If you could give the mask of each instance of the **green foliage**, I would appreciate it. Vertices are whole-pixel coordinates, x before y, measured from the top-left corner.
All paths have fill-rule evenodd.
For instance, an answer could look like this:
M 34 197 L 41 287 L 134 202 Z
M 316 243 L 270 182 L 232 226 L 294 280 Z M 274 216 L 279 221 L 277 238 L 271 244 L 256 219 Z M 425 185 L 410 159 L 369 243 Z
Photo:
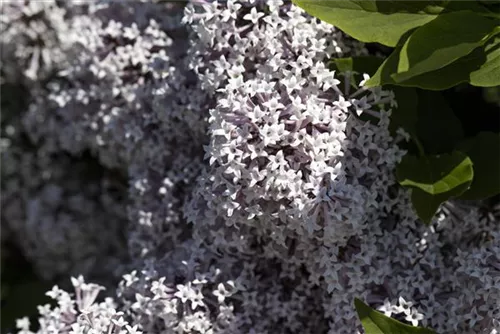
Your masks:
M 294 0 L 295 3 L 311 14 L 338 27 L 349 35 L 363 42 L 376 42 L 396 48 L 367 83 L 367 87 L 386 85 L 395 85 L 435 90 L 443 90 L 464 82 L 483 87 L 491 87 L 500 84 L 500 48 L 497 36 L 500 31 L 500 15 L 490 3 L 474 1 L 425 1 L 341 0 L 336 1 L 322 0 Z
M 470 77 L 472 72 L 480 70 L 481 66 L 486 62 L 486 56 L 482 47 L 478 48 L 468 55 L 459 59 L 452 63 L 437 70 L 428 72 L 411 78 L 403 82 L 396 83 L 391 76 L 397 69 L 397 65 L 399 61 L 399 53 L 402 45 L 398 45 L 392 54 L 386 60 L 372 77 L 368 81 L 366 85 L 368 86 L 397 85 L 405 87 L 418 87 L 430 90 L 442 90 L 447 89 L 461 83 L 470 81 Z
M 465 56 L 484 43 L 495 26 L 494 20 L 485 18 L 471 11 L 460 11 L 442 14 L 438 16 L 432 21 L 420 27 L 410 35 L 401 48 L 397 72 L 391 76 L 397 83 L 405 81 L 415 76 L 436 70 L 448 65 L 464 56 Z
M 486 87 L 494 87 L 500 85 L 500 36 L 496 35 L 489 40 L 481 50 L 482 52 L 482 56 L 485 57 L 485 60 L 479 68 L 475 70 L 470 73 L 470 83 L 475 86 Z
M 401 127 L 411 134 L 413 140 L 418 146 L 419 157 L 408 155 L 397 168 L 398 180 L 401 185 L 412 188 L 412 202 L 419 217 L 426 223 L 430 222 L 439 205 L 448 199 L 457 197 L 467 200 L 477 200 L 487 198 L 500 193 L 500 141 L 498 133 L 488 132 L 482 132 L 474 137 L 466 137 L 461 122 L 443 97 L 441 93 L 421 90 L 414 90 L 416 96 L 408 93 L 414 91 L 410 88 L 396 87 L 399 107 L 393 114 L 392 119 L 393 127 Z M 468 161 L 467 165 L 473 169 L 470 174 L 472 182 L 457 183 L 447 191 L 443 188 L 432 190 L 434 183 L 428 180 L 419 187 L 412 182 L 419 183 L 416 178 L 421 173 L 432 171 L 445 176 L 454 171 L 450 176 L 454 177 L 466 156 Z M 456 159 L 449 159 L 445 165 L 442 160 L 431 158 L 436 155 L 443 157 L 455 155 Z M 435 180 L 449 182 L 439 178 Z M 459 159 L 459 153 L 463 159 Z
M 397 169 L 397 175 L 398 181 L 401 185 L 418 188 L 432 195 L 435 195 L 449 192 L 466 183 L 471 184 L 473 177 L 472 161 L 463 153 L 456 151 L 451 154 L 435 155 L 430 155 L 418 157 L 410 155 L 405 156 Z
M 301 7 L 310 14 L 336 26 L 348 34 L 357 39 L 364 42 L 377 42 L 389 46 L 395 46 L 398 42 L 403 34 L 410 30 L 429 22 L 436 18 L 436 17 L 445 8 L 437 3 L 443 1 L 396 1 L 362 0 L 358 1 L 352 0 L 330 1 L 332 0 L 292 0 L 295 4 Z
M 383 314 L 371 308 L 356 297 L 354 302 L 357 312 L 366 334 L 435 334 L 434 331 L 426 328 L 411 326 L 398 321 Z
M 460 196 L 461 199 L 472 200 L 477 200 L 493 196 L 500 193 L 500 134 L 491 132 L 481 132 L 474 137 L 463 140 L 456 148 L 464 152 L 469 156 L 473 163 L 474 169 L 474 178 L 469 190 Z
M 452 197 L 456 197 L 462 194 L 468 189 L 472 182 L 474 174 L 472 160 L 466 155 L 458 151 L 455 151 L 450 154 L 434 155 L 426 155 L 417 157 L 412 155 L 406 155 L 397 168 L 397 177 L 399 184 L 412 188 L 412 202 L 418 215 L 425 223 L 429 224 L 440 204 Z
M 500 146 L 498 134 L 490 132 L 482 133 L 475 137 L 466 138 L 462 123 L 441 93 L 406 87 L 389 85 L 385 87 L 394 91 L 399 105 L 392 110 L 390 129 L 394 135 L 400 126 L 411 135 L 414 146 L 410 148 L 410 152 L 397 169 L 400 184 L 412 189 L 412 200 L 415 210 L 422 221 L 429 223 L 441 203 L 451 198 L 472 199 L 483 199 L 500 193 Z M 330 61 L 330 69 L 354 74 L 355 81 L 360 78 L 362 73 L 373 73 L 382 58 L 370 56 L 334 59 Z
M 366 86 L 369 87 L 380 86 L 389 84 L 407 87 L 417 87 L 430 90 L 444 90 L 464 82 L 468 82 L 475 86 L 490 87 L 500 85 L 500 37 L 494 36 L 481 41 L 483 44 L 475 48 L 468 54 L 459 58 L 452 62 L 434 69 L 430 66 L 421 70 L 425 72 L 412 76 L 399 74 L 398 67 L 400 63 L 406 64 L 400 58 L 408 56 L 402 55 L 402 50 L 406 43 L 398 44 L 393 52 L 379 68 L 370 80 L 367 81 Z M 453 59 L 451 52 L 448 59 Z M 420 42 L 425 44 L 425 40 Z M 435 57 L 430 57 L 430 59 L 435 59 Z M 433 66 L 439 66 L 439 64 Z
M 418 94 L 416 89 L 396 86 L 391 86 L 387 88 L 392 90 L 398 98 L 397 107 L 392 109 L 391 121 L 389 129 L 394 137 L 398 128 L 402 128 L 413 137 L 415 137 L 417 132 L 418 112 Z
M 415 140 L 419 140 L 422 144 L 426 154 L 437 154 L 451 152 L 459 141 L 463 139 L 464 135 L 461 123 L 443 97 L 441 93 L 433 92 L 429 91 L 417 90 L 418 99 L 417 104 L 417 121 L 416 125 L 417 133 Z M 407 127 L 403 123 L 402 127 Z

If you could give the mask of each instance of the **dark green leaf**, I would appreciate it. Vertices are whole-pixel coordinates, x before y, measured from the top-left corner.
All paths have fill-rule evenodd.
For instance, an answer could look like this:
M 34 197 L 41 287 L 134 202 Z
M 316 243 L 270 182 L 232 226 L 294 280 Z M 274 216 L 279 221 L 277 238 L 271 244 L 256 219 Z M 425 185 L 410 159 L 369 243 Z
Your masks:
M 366 334 L 435 334 L 435 331 L 425 328 L 412 326 L 408 325 L 386 316 L 370 307 L 357 298 L 355 298 L 354 304 L 357 312 Z
M 455 151 L 449 154 L 419 156 L 406 155 L 398 166 L 396 172 L 398 182 L 402 185 L 412 188 L 412 202 L 418 215 L 425 223 L 429 223 L 440 204 L 452 197 L 457 197 L 463 193 L 468 189 L 472 182 L 474 174 L 472 162 L 467 155 L 459 151 Z
M 449 152 L 453 150 L 458 142 L 464 138 L 462 126 L 460 121 L 455 115 L 444 98 L 441 93 L 437 92 L 418 90 L 418 106 L 417 135 L 421 142 L 425 150 L 426 154 L 436 154 Z
M 472 167 L 472 162 L 466 155 L 459 153 L 454 154 L 417 157 L 409 155 L 405 157 L 398 167 L 397 175 L 398 181 L 401 185 L 420 189 L 427 193 L 434 195 L 446 193 L 465 183 L 472 181 L 473 172 Z
M 450 199 L 458 196 L 454 196 L 450 193 L 444 193 L 436 195 L 431 195 L 418 188 L 412 189 L 411 199 L 413 206 L 418 216 L 425 224 L 429 224 L 437 211 L 440 205 Z M 466 191 L 470 184 L 465 183 L 456 188 L 457 193 Z
M 465 56 L 484 43 L 497 24 L 496 20 L 482 16 L 470 11 L 460 11 L 456 12 L 446 13 L 440 15 L 430 22 L 416 29 L 406 41 L 401 48 L 397 72 L 391 75 L 396 82 L 402 82 L 416 76 L 442 68 Z
M 392 109 L 391 121 L 389 127 L 390 131 L 394 136 L 396 130 L 401 127 L 413 136 L 417 134 L 418 106 L 418 96 L 415 88 L 394 86 L 388 86 L 387 88 L 394 91 L 397 101 L 398 106 Z
M 468 138 L 460 143 L 457 148 L 468 155 L 474 164 L 474 178 L 469 190 L 468 190 L 460 196 L 461 199 L 472 200 L 478 200 L 490 197 L 500 193 L 500 134 L 491 132 L 482 132 L 472 138 Z
M 470 81 L 471 85 L 483 87 L 492 87 L 500 85 L 500 36 L 495 36 L 489 40 L 486 44 L 484 48 L 484 52 L 486 60 L 482 64 L 480 68 L 471 72 L 470 75 Z
M 293 0 L 294 3 L 302 8 L 310 14 L 336 26 L 346 33 L 359 40 L 365 42 L 377 42 L 389 46 L 395 46 L 403 35 L 408 31 L 424 24 L 436 18 L 437 15 L 445 9 L 441 4 L 444 1 L 416 1 L 364 0 L 357 1 L 351 0 L 336 1 L 328 0 Z

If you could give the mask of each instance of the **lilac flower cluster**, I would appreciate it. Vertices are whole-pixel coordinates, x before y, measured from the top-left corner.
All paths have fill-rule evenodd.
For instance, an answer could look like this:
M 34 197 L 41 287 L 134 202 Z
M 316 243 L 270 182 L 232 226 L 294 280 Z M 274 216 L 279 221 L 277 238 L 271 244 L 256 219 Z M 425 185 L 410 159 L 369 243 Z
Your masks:
M 2 80 L 26 85 L 31 98 L 28 109 L 16 112 L 2 135 L 2 228 L 15 238 L 39 272 L 49 277 L 62 273 L 120 277 L 118 286 L 105 282 L 111 296 L 99 301 L 100 286 L 73 277 L 74 294 L 55 288 L 47 293 L 58 306 L 40 306 L 39 333 L 360 333 L 362 329 L 352 304 L 357 297 L 386 314 L 413 325 L 429 326 L 439 332 L 499 333 L 500 270 L 498 221 L 481 215 L 477 206 L 458 202 L 445 204 L 431 226 L 420 224 L 412 210 L 407 191 L 397 186 L 393 170 L 405 153 L 397 144 L 409 137 L 403 130 L 393 137 L 389 130 L 390 115 L 398 100 L 391 91 L 363 88 L 366 73 L 337 73 L 328 69 L 328 58 L 368 54 L 366 48 L 332 26 L 314 19 L 287 1 L 196 1 L 183 6 L 173 2 L 96 0 L 70 3 L 27 1 L 25 8 L 11 3 L 3 20 L 1 42 L 9 56 L 2 56 Z M 28 319 L 18 320 L 19 333 L 31 333 Z M 90 160 L 97 166 L 97 175 L 89 176 Z M 53 54 L 51 63 L 37 54 Z M 125 235 L 125 244 L 118 243 L 118 235 Z
M 12 1 L 2 3 L 2 15 L 0 19 L 0 32 L 2 36 L 0 42 L 2 82 L 17 82 L 21 81 L 32 84 L 44 80 L 59 66 L 66 62 L 70 45 L 64 37 L 64 33 L 68 31 L 69 26 L 64 17 L 66 13 L 65 9 L 57 6 L 56 1 Z

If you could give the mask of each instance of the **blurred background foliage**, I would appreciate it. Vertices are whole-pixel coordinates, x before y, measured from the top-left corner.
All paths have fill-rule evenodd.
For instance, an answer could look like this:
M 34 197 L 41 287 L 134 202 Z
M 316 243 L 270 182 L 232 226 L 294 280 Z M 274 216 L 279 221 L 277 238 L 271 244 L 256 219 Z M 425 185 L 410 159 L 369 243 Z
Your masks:
M 0 252 L 1 262 L 1 269 L 0 273 L 1 279 L 0 293 L 1 297 L 0 312 L 0 323 L 1 333 L 15 332 L 16 319 L 26 316 L 33 317 L 31 320 L 36 326 L 37 306 L 46 304 L 51 302 L 50 298 L 46 297 L 44 293 L 52 287 L 53 282 L 44 281 L 36 274 L 30 262 L 23 256 L 22 252 L 16 245 L 15 241 L 10 238 L 12 236 L 8 229 L 3 217 L 1 217 L 1 248 Z M 4 84 L 0 86 L 1 131 L 5 133 L 7 127 L 17 120 L 16 114 L 21 113 L 26 109 L 29 101 L 29 96 L 26 89 L 21 85 Z

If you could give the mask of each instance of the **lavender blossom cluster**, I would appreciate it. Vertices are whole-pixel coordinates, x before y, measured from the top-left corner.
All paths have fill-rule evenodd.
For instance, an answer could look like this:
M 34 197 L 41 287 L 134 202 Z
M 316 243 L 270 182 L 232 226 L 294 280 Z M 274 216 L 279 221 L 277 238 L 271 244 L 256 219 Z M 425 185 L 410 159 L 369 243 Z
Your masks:
M 397 185 L 393 171 L 406 152 L 397 145 L 409 138 L 403 130 L 393 136 L 389 130 L 390 116 L 398 97 L 388 90 L 363 88 L 367 74 L 333 72 L 327 66 L 330 58 L 369 54 L 366 48 L 330 25 L 313 18 L 287 1 L 194 1 L 187 4 L 157 0 L 125 2 L 115 0 L 69 1 L 29 1 L 2 4 L 0 44 L 2 48 L 1 84 L 20 85 L 28 92 L 28 105 L 20 110 L 8 110 L 8 123 L 2 125 L 2 239 L 13 239 L 44 279 L 70 274 L 74 292 L 56 286 L 47 294 L 55 303 L 40 306 L 38 324 L 24 317 L 16 322 L 19 333 L 130 333 L 363 333 L 352 302 L 358 297 L 387 315 L 411 324 L 430 327 L 440 333 L 500 333 L 500 233 L 497 220 L 469 203 L 446 203 L 430 226 L 423 225 L 413 212 L 407 191 Z M 95 277 L 99 284 L 86 283 L 83 277 Z

